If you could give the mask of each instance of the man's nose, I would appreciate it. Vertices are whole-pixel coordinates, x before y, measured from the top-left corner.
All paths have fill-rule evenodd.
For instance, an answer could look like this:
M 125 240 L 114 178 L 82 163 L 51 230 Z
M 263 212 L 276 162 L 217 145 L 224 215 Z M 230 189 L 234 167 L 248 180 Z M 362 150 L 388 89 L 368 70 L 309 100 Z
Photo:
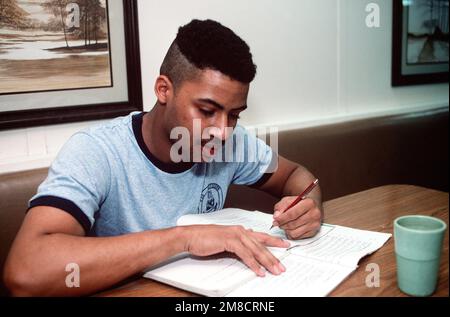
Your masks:
M 227 115 L 222 115 L 218 120 L 215 125 L 215 129 L 213 129 L 213 134 L 214 138 L 218 138 L 223 141 L 225 141 L 229 136 L 232 129 L 232 128 L 228 126 L 228 119 Z

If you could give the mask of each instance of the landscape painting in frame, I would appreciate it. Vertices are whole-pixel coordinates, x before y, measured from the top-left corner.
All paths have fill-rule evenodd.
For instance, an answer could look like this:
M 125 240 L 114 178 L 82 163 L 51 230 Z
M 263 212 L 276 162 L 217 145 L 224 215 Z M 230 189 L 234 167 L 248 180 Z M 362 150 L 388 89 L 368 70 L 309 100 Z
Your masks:
M 77 1 L 61 0 L 0 0 L 0 94 L 14 94 L 45 91 L 108 87 L 112 87 L 111 55 L 110 51 L 108 19 L 108 5 L 107 0 L 81 0 Z
M 409 65 L 449 63 L 449 0 L 408 0 L 405 7 L 407 10 L 407 59 L 406 63 Z

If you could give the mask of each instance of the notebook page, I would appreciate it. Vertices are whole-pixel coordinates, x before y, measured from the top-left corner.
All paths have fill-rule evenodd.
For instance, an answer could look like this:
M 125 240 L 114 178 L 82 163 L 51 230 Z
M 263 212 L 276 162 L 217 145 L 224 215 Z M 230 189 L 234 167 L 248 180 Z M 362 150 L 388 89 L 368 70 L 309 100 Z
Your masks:
M 170 260 L 152 269 L 143 275 L 144 277 L 153 279 L 170 285 L 188 290 L 192 292 L 208 296 L 222 296 L 241 285 L 250 280 L 256 278 L 256 274 L 252 271 L 242 262 L 236 258 L 230 257 L 230 255 L 222 255 L 207 257 L 196 257 L 187 255 L 183 257 L 177 257 L 171 262 Z M 285 254 L 284 251 L 273 249 L 273 254 L 281 260 Z
M 185 215 L 180 218 L 177 223 L 179 225 L 206 224 L 229 225 L 241 225 L 248 229 L 269 234 L 283 239 L 288 240 L 284 231 L 277 227 L 271 228 L 273 220 L 273 215 L 257 211 L 251 211 L 234 208 L 227 208 L 215 212 L 203 214 L 197 214 Z M 319 232 L 314 237 L 300 240 L 289 240 L 291 246 L 298 245 L 305 245 L 317 240 L 328 234 L 335 227 L 330 225 L 323 224 Z
M 273 220 L 272 215 L 256 211 L 251 211 L 235 208 L 227 208 L 215 212 L 200 214 L 190 214 L 180 217 L 177 222 L 178 225 L 205 224 L 232 225 L 241 225 L 247 228 L 251 228 L 258 231 L 264 232 L 268 232 L 272 224 Z
M 302 257 L 291 254 L 284 258 L 283 262 L 286 267 L 286 272 L 280 275 L 276 276 L 269 273 L 264 277 L 258 277 L 251 280 L 242 286 L 227 294 L 226 297 L 299 297 L 303 296 L 308 297 L 320 297 L 325 296 L 329 293 L 347 277 L 356 267 L 353 268 L 346 266 L 331 264 L 316 260 Z
M 237 258 L 216 257 L 200 258 L 189 256 L 166 263 L 146 273 L 144 277 L 150 278 L 203 295 L 212 296 L 222 296 L 228 293 L 231 296 L 325 296 L 356 268 L 360 258 L 379 249 L 392 235 L 323 224 L 319 233 L 315 237 L 294 241 L 290 240 L 291 246 L 288 250 L 277 248 L 269 248 L 273 254 L 279 258 L 287 268 L 286 272 L 277 277 L 267 273 L 265 278 L 259 278 Z M 252 212 L 240 209 L 229 208 L 208 214 L 185 215 L 179 219 L 178 225 L 202 224 L 241 225 L 256 231 L 265 232 L 285 238 L 284 232 L 278 228 L 270 229 L 272 222 L 272 215 L 256 211 Z M 268 287 L 259 285 L 264 282 Z M 285 287 L 285 283 L 289 283 L 290 287 Z M 308 285 L 306 293 L 304 285 Z
M 328 262 L 353 267 L 357 266 L 360 259 L 365 256 L 372 253 L 382 247 L 391 236 L 390 234 L 355 229 L 339 226 L 335 226 L 333 230 L 320 239 L 312 241 L 299 247 L 290 248 L 290 253 Z

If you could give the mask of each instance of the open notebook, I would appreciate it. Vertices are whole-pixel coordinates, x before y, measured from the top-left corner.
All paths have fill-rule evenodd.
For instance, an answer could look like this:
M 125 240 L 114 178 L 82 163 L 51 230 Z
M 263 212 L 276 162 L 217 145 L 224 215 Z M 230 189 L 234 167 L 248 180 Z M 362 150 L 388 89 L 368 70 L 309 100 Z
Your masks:
M 267 272 L 265 277 L 259 277 L 238 259 L 221 255 L 206 258 L 196 257 L 183 253 L 164 262 L 146 272 L 143 277 L 152 279 L 199 294 L 208 296 L 255 297 L 312 296 L 326 296 L 350 274 L 355 270 L 360 259 L 382 247 L 385 242 L 390 238 L 390 234 L 367 231 L 338 226 L 323 224 L 319 232 L 315 237 L 301 240 L 289 240 L 291 244 L 288 249 L 276 248 L 269 248 L 273 254 L 279 258 L 286 268 L 286 272 L 276 276 Z M 270 230 L 273 219 L 272 215 L 256 211 L 250 211 L 232 208 L 228 208 L 211 213 L 187 215 L 183 216 L 177 221 L 177 225 L 208 224 L 235 225 L 239 224 L 257 231 L 264 232 L 287 239 L 283 230 L 276 227 Z

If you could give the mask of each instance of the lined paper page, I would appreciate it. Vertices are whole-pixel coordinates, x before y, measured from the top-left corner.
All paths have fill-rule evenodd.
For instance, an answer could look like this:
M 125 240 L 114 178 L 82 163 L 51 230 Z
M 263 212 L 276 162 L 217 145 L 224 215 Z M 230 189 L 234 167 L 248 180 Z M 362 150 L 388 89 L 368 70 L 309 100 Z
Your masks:
M 332 263 L 336 263 L 352 267 L 356 266 L 361 258 L 372 253 L 381 247 L 392 236 L 390 234 L 361 230 L 338 226 L 336 226 L 331 232 L 323 237 L 308 244 L 290 249 L 290 253 L 304 256 L 315 259 Z
M 183 257 L 175 257 L 174 261 L 167 261 L 145 273 L 144 277 L 149 278 L 174 286 L 178 287 L 200 294 L 208 296 L 222 296 L 251 279 L 256 278 L 256 274 L 247 267 L 244 263 L 237 259 L 223 255 L 207 257 L 195 257 L 187 255 Z M 287 253 L 279 250 L 273 250 L 273 254 L 280 259 Z
M 245 228 L 279 237 L 283 239 L 288 240 L 283 229 L 276 227 L 270 230 L 273 220 L 273 216 L 270 214 L 264 213 L 257 211 L 251 211 L 234 208 L 227 208 L 215 212 L 204 214 L 194 214 L 182 216 L 178 221 L 178 225 L 206 224 L 229 225 L 241 225 Z M 298 245 L 306 245 L 323 237 L 333 230 L 334 226 L 323 224 L 319 232 L 314 237 L 300 240 L 289 240 L 291 246 Z
M 211 296 L 223 296 L 231 290 L 251 279 L 257 276 L 244 264 L 237 259 L 229 258 L 203 258 L 187 257 L 152 270 L 144 274 L 144 277 L 149 278 L 202 295 Z
M 291 254 L 284 258 L 283 262 L 286 267 L 286 272 L 280 275 L 276 276 L 269 273 L 264 277 L 258 277 L 250 281 L 226 295 L 228 297 L 298 297 L 302 296 L 313 297 L 320 297 L 325 296 L 329 293 L 356 268 L 350 268 L 350 267 L 333 264 L 324 263 L 324 262 L 306 258 Z

